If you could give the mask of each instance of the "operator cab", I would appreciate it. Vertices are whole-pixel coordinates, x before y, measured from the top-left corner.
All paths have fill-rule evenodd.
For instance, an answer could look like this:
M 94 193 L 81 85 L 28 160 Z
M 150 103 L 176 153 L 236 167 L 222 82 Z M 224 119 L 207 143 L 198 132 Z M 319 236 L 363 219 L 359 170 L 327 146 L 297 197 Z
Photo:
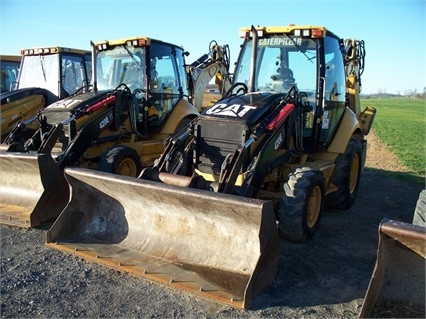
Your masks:
M 97 54 L 97 89 L 102 90 L 113 90 L 123 84 L 130 90 L 133 99 L 130 114 L 132 124 L 135 131 L 142 135 L 158 133 L 161 129 L 174 107 L 182 97 L 188 96 L 183 54 L 183 49 L 173 45 L 147 38 L 138 38 L 138 39 L 114 46 L 112 44 L 108 45 Z
M 53 95 L 47 99 L 49 105 L 59 99 L 63 99 L 88 88 L 91 71 L 91 52 L 81 50 L 58 47 L 48 47 L 44 48 L 25 49 L 21 50 L 22 60 L 17 81 L 13 89 L 18 89 L 38 87 L 48 90 Z
M 253 29 L 243 28 L 239 31 L 244 40 L 235 69 L 234 83 L 240 82 L 246 84 L 250 91 L 254 92 L 287 93 L 293 87 L 297 90 L 299 109 L 303 114 L 303 145 L 298 145 L 306 153 L 314 152 L 318 147 L 325 148 L 329 145 L 335 133 L 338 124 L 342 117 L 345 110 L 346 87 L 344 69 L 344 63 L 342 55 L 343 41 L 322 27 L 257 27 L 255 36 Z M 256 61 L 255 65 L 251 66 L 252 60 Z

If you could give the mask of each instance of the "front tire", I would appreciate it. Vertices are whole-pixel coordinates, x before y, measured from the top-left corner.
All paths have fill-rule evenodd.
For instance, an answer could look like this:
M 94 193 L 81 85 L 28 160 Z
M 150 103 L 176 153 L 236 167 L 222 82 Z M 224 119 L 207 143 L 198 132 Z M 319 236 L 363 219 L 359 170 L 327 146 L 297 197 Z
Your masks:
M 324 194 L 325 186 L 324 179 L 321 172 L 315 169 L 307 168 L 299 168 L 289 175 L 289 180 L 284 186 L 285 193 L 280 197 L 280 205 L 277 214 L 279 232 L 282 237 L 293 242 L 305 242 L 313 236 L 320 222 L 324 201 Z
M 126 176 L 137 177 L 142 169 L 139 156 L 134 149 L 124 146 L 115 146 L 106 151 L 102 156 L 100 161 L 98 164 L 98 169 L 101 171 L 121 175 Z

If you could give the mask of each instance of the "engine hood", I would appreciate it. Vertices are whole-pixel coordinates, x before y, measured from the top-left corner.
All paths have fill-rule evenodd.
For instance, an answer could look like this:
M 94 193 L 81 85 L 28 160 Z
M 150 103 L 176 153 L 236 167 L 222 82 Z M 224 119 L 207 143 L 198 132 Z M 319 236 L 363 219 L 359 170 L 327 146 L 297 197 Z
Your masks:
M 238 121 L 244 121 L 250 126 L 258 122 L 270 113 L 272 107 L 277 105 L 277 103 L 286 95 L 282 93 L 260 92 L 254 92 L 222 99 L 202 113 L 203 116 L 223 118 L 230 119 L 234 119 Z
M 0 103 L 2 105 L 9 103 L 11 103 L 24 98 L 35 95 L 43 95 L 46 101 L 44 105 L 49 105 L 59 100 L 57 96 L 48 90 L 44 88 L 34 87 L 30 87 L 28 88 L 24 88 L 1 93 L 0 98 L 1 102 Z
M 113 91 L 109 90 L 102 90 L 104 91 L 89 92 L 80 94 L 63 99 L 56 102 L 50 105 L 43 110 L 43 113 L 56 112 L 67 111 L 69 112 L 78 108 L 84 105 L 90 105 L 95 103 L 98 99 L 107 94 Z

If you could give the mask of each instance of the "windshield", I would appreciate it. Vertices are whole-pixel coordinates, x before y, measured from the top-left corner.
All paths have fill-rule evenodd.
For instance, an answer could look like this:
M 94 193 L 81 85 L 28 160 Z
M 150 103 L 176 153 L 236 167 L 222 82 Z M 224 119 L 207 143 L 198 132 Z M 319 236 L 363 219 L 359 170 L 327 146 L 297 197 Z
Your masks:
M 53 93 L 57 94 L 58 90 L 59 76 L 59 55 L 56 54 L 54 55 L 26 56 L 23 59 L 20 71 L 20 75 L 18 87 L 19 89 L 23 88 L 36 87 L 45 88 Z
M 140 47 L 130 47 L 117 46 L 113 50 L 101 51 L 97 53 L 96 63 L 97 67 L 97 85 L 99 90 L 110 90 L 114 89 L 124 82 L 132 91 L 136 88 L 145 89 L 145 49 Z
M 40 87 L 48 90 L 57 96 L 62 98 L 71 95 L 88 84 L 87 66 L 83 55 L 69 54 L 61 53 L 59 54 L 24 56 L 19 76 L 18 88 Z
M 258 40 L 256 70 L 256 78 L 254 82 L 255 91 L 264 91 L 287 92 L 292 86 L 296 86 L 298 90 L 306 92 L 309 96 L 313 96 L 317 86 L 316 79 L 317 61 L 316 42 L 311 39 L 280 34 L 278 35 L 272 35 L 266 38 L 261 38 Z M 245 41 L 243 46 L 239 62 L 236 69 L 234 82 L 242 82 L 249 86 L 250 69 L 252 50 L 252 39 Z

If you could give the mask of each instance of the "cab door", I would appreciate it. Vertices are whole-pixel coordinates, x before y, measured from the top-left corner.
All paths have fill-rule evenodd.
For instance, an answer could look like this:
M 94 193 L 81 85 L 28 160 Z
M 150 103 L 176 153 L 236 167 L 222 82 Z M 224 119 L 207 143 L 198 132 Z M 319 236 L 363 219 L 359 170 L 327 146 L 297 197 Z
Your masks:
M 343 55 L 341 50 L 343 49 L 343 42 L 335 36 L 327 35 L 323 40 L 324 56 L 323 69 L 321 70 L 324 75 L 323 95 L 324 99 L 323 111 L 321 125 L 321 132 L 319 142 L 327 147 L 331 142 L 334 136 L 345 111 L 346 87 L 345 79 Z

